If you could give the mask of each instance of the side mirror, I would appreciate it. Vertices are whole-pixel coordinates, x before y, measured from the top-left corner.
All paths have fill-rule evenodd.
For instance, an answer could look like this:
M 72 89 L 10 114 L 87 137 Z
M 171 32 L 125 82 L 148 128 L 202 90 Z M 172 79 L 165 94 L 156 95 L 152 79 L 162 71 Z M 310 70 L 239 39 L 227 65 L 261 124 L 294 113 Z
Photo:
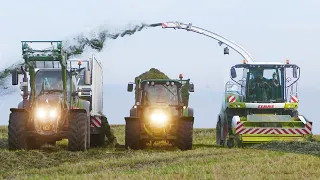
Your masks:
M 231 76 L 232 78 L 236 78 L 237 76 L 236 71 L 234 67 L 232 67 L 231 70 Z
M 127 91 L 130 92 L 134 91 L 133 90 L 133 84 L 132 83 L 128 83 Z
M 299 77 L 297 75 L 297 68 L 294 67 L 293 70 L 293 77 L 295 78 Z
M 18 85 L 18 80 L 19 80 L 18 76 L 18 72 L 16 69 L 11 72 L 12 74 L 12 85 Z
M 84 73 L 84 84 L 87 85 L 91 85 L 91 71 L 89 71 L 85 70 Z
M 194 92 L 194 84 L 189 84 L 189 92 Z

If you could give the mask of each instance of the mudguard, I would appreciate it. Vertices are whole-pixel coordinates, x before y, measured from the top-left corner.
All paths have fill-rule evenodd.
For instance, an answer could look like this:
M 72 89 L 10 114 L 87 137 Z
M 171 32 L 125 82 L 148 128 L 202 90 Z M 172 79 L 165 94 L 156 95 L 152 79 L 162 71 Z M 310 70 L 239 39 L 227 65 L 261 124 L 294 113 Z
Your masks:
M 189 117 L 184 116 L 179 118 L 181 119 L 179 120 L 186 121 L 190 121 L 194 122 L 194 117 L 188 116 Z
M 21 108 L 10 108 L 10 110 L 12 113 L 15 112 L 27 112 L 27 113 L 29 112 L 25 109 Z
M 125 117 L 125 121 L 136 121 L 140 119 L 139 117 Z

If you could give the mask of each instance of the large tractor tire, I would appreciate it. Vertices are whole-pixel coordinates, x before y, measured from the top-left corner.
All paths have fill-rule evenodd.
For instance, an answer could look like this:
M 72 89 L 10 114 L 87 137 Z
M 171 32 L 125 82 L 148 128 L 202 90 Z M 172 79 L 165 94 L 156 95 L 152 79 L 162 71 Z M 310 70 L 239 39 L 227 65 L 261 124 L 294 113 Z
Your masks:
M 68 150 L 73 151 L 83 151 L 87 150 L 88 130 L 87 125 L 88 127 L 88 118 L 86 113 L 84 112 L 71 112 L 71 113 L 69 117 L 68 139 Z
M 178 148 L 182 150 L 190 150 L 192 149 L 193 137 L 193 121 L 189 120 L 180 120 L 179 125 L 178 123 L 177 136 L 176 143 L 175 143 Z
M 130 120 L 126 120 L 125 133 L 125 147 L 128 148 L 135 150 L 137 150 L 141 148 L 140 143 L 140 123 L 139 119 L 128 119 Z
M 27 115 L 27 113 L 23 112 L 12 112 L 10 115 L 9 119 L 8 132 L 8 142 L 9 150 L 14 150 L 27 149 L 27 139 L 25 136 L 26 126 L 26 122 L 28 118 Z

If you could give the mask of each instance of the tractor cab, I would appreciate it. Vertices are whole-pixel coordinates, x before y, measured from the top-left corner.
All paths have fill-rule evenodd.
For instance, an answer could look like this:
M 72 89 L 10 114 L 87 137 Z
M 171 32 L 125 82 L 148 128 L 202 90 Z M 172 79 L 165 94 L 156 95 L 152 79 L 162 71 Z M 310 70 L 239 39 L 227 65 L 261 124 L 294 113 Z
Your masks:
M 157 105 L 162 105 L 177 106 L 181 104 L 182 104 L 181 95 L 181 88 L 182 84 L 180 82 L 172 80 L 165 80 L 167 81 L 161 80 L 147 80 L 141 82 L 141 89 L 139 92 L 139 96 L 141 97 L 139 100 L 140 104 L 148 106 Z

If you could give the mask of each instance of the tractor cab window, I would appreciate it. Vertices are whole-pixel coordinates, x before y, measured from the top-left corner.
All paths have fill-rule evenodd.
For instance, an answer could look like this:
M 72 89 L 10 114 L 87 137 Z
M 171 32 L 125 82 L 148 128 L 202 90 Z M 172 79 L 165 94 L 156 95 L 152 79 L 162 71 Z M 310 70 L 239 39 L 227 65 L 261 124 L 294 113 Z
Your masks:
M 283 71 L 279 68 L 263 68 L 259 67 L 259 68 L 254 67 L 249 69 L 248 74 L 248 82 L 247 100 L 250 102 L 282 102 L 283 100 L 281 88 L 283 84 L 282 83 L 282 77 Z
M 177 85 L 173 85 L 159 84 L 150 85 L 146 84 L 144 87 L 143 102 L 146 105 L 151 105 L 155 104 L 164 105 L 179 105 L 178 90 L 178 89 Z
M 61 71 L 50 71 L 40 70 L 36 73 L 35 80 L 35 85 L 36 95 L 37 95 L 41 92 L 42 88 L 44 90 L 63 90 L 63 86 L 62 75 Z M 67 78 L 67 90 L 69 93 L 70 89 L 70 78 Z

